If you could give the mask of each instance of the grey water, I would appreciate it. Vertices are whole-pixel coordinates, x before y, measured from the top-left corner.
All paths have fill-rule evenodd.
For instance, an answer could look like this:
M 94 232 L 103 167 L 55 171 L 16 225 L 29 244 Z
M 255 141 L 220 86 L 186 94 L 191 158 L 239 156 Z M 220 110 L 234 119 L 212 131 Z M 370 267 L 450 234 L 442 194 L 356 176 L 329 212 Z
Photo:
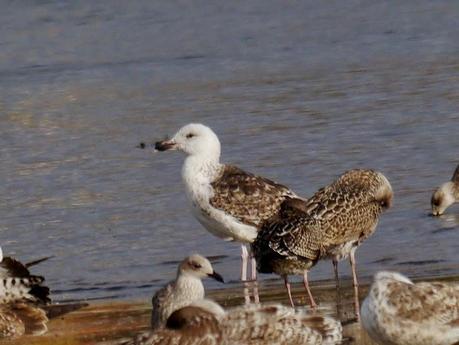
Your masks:
M 430 197 L 434 188 L 450 178 L 459 159 L 459 3 L 455 1 L 266 1 L 262 0 L 217 2 L 201 1 L 1 1 L 0 19 L 0 243 L 5 253 L 26 261 L 50 255 L 54 257 L 32 270 L 45 276 L 56 300 L 148 298 L 157 287 L 174 277 L 177 262 L 194 251 L 214 258 L 215 268 L 233 285 L 239 278 L 240 250 L 238 244 L 224 242 L 207 233 L 190 213 L 179 174 L 184 157 L 178 153 L 159 153 L 135 148 L 140 141 L 153 142 L 171 134 L 188 122 L 201 122 L 213 128 L 222 142 L 222 160 L 288 185 L 299 194 L 308 196 L 350 168 L 373 168 L 382 171 L 391 182 L 395 193 L 393 208 L 383 215 L 376 232 L 357 252 L 359 277 L 369 277 L 379 269 L 392 269 L 414 276 L 451 275 L 459 273 L 459 206 L 453 206 L 440 218 L 429 217 Z M 312 281 L 333 278 L 331 263 L 322 261 L 309 273 Z M 347 262 L 340 265 L 341 275 L 350 276 Z M 214 288 L 223 286 L 209 281 L 205 285 Z M 277 277 L 262 275 L 261 281 Z

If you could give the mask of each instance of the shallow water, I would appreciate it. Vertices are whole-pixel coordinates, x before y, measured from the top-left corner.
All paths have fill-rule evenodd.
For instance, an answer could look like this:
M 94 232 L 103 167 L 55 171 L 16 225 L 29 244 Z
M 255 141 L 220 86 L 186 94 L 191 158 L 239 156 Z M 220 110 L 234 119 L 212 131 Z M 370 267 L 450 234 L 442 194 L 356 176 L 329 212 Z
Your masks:
M 183 157 L 176 153 L 155 154 L 134 148 L 140 140 L 153 141 L 174 133 L 181 125 L 194 121 L 211 125 L 222 141 L 223 160 L 287 184 L 299 194 L 308 196 L 347 169 L 361 167 L 380 169 L 391 181 L 395 194 L 394 207 L 383 216 L 376 232 L 357 252 L 359 275 L 364 279 L 380 269 L 394 269 L 414 276 L 458 274 L 459 207 L 452 207 L 443 218 L 428 217 L 431 190 L 450 178 L 458 160 L 459 104 L 459 8 L 456 1 L 420 1 L 406 2 L 352 1 L 286 3 L 261 1 L 220 3 L 199 2 L 193 5 L 172 0 L 166 3 L 97 1 L 88 3 L 36 1 L 25 5 L 16 1 L 4 6 L 0 14 L 2 26 L 0 64 L 0 241 L 5 253 L 27 260 L 49 255 L 55 256 L 34 270 L 45 275 L 56 301 L 111 298 L 148 298 L 157 287 L 174 276 L 177 261 L 193 251 L 215 257 L 215 268 L 232 284 L 239 276 L 239 246 L 213 238 L 190 216 L 179 174 Z M 309 276 L 313 281 L 332 278 L 331 263 L 319 263 Z M 340 267 L 342 275 L 350 275 L 347 262 Z M 206 282 L 214 289 L 218 283 Z

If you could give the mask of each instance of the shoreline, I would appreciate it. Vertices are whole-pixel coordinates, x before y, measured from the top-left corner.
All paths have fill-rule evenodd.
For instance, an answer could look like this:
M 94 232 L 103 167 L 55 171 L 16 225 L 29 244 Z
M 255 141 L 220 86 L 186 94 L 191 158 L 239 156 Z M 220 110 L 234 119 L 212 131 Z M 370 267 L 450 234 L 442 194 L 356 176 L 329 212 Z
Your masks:
M 107 344 L 114 344 L 114 341 L 124 338 L 130 338 L 136 334 L 149 329 L 151 306 L 150 299 L 145 300 L 130 300 L 126 301 L 114 300 L 93 301 L 89 303 L 82 302 L 69 304 L 57 304 L 47 307 L 50 320 L 48 324 L 48 332 L 41 336 L 25 336 L 14 339 L 0 341 L 1 344 L 23 344 L 38 345 L 51 344 L 56 345 Z M 318 312 L 336 317 L 338 315 L 343 325 L 344 333 L 344 339 L 343 344 L 369 345 L 374 344 L 354 320 L 352 280 L 343 278 L 340 282 L 339 296 L 336 290 L 334 281 L 324 281 L 311 284 L 312 291 L 319 304 Z M 209 290 L 205 296 L 216 301 L 225 307 L 237 306 L 244 303 L 244 289 L 254 289 L 254 283 L 246 283 L 246 286 L 239 284 L 230 288 Z M 279 303 L 288 304 L 288 300 L 283 283 L 278 282 L 261 283 L 259 287 L 260 298 L 262 303 Z M 293 297 L 299 308 L 307 308 L 307 300 L 302 283 L 293 283 L 292 288 Z M 439 281 L 459 283 L 459 275 L 414 279 L 414 281 Z M 366 296 L 369 286 L 369 281 L 363 281 L 360 287 L 360 294 L 361 300 Z

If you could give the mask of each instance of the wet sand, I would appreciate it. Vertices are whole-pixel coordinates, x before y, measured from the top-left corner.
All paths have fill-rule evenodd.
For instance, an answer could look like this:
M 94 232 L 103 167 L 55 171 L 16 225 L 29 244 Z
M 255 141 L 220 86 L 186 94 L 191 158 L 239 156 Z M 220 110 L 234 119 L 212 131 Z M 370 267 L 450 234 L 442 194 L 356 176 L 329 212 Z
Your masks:
M 48 324 L 49 330 L 47 334 L 35 337 L 27 336 L 18 339 L 1 341 L 2 344 L 19 344 L 42 345 L 47 344 L 62 345 L 103 344 L 107 345 L 123 338 L 127 339 L 142 331 L 148 330 L 149 326 L 151 306 L 150 301 L 125 301 L 95 302 L 82 307 L 78 305 L 67 306 L 61 305 L 50 306 L 49 312 L 51 320 Z M 339 298 L 333 281 L 324 281 L 311 283 L 313 293 L 319 304 L 318 313 L 322 313 L 336 317 L 338 315 L 344 326 L 344 340 L 342 344 L 368 345 L 375 344 L 360 327 L 354 317 L 352 281 L 344 279 L 341 283 Z M 207 297 L 217 301 L 227 308 L 244 303 L 244 285 L 233 288 L 208 291 Z M 262 303 L 275 302 L 288 303 L 284 287 L 280 282 L 263 283 L 259 288 Z M 309 308 L 303 305 L 307 302 L 301 283 L 293 284 L 293 296 L 299 308 Z M 450 282 L 454 284 L 459 283 L 459 276 L 452 277 L 437 277 L 423 280 L 438 280 Z M 367 281 L 362 283 L 360 290 L 360 296 L 366 296 L 369 286 Z M 80 308 L 79 309 L 65 314 L 61 314 L 63 309 L 68 307 Z M 250 284 L 245 288 L 254 288 Z

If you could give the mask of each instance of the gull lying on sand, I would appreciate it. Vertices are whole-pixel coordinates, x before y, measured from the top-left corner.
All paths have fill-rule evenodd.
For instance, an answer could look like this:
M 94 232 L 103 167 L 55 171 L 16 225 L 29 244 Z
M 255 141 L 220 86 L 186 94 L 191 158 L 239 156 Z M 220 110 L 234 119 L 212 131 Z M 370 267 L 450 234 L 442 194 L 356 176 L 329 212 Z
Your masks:
M 168 319 L 165 329 L 144 333 L 132 340 L 122 344 L 129 345 L 230 345 L 299 345 L 340 344 L 342 337 L 342 331 L 341 324 L 332 318 L 318 315 L 311 316 L 304 311 L 297 310 L 277 304 L 264 306 L 255 304 L 238 307 L 225 311 L 217 303 L 207 300 L 200 300 L 177 310 Z
M 369 293 L 363 303 L 361 312 L 363 326 L 373 340 L 382 345 L 448 345 L 459 344 L 459 286 L 455 286 L 437 282 L 428 283 L 424 282 L 415 284 L 407 278 L 399 273 L 382 271 L 376 274 Z
M 152 299 L 152 303 L 153 307 L 152 311 L 151 322 L 152 328 L 155 329 L 163 326 L 170 315 L 176 310 L 190 304 L 196 300 L 203 299 L 205 294 L 203 285 L 201 279 L 207 277 L 211 277 L 218 281 L 223 282 L 223 278 L 213 270 L 211 263 L 201 255 L 195 254 L 184 259 L 179 265 L 176 279 L 172 281 L 155 293 Z
M 0 337 L 13 337 L 28 334 L 39 335 L 44 333 L 48 330 L 46 324 L 48 320 L 45 311 L 39 307 L 50 302 L 49 295 L 49 288 L 42 285 L 44 278 L 41 276 L 31 275 L 27 268 L 44 260 L 39 260 L 25 265 L 10 257 L 4 257 L 0 247 Z

